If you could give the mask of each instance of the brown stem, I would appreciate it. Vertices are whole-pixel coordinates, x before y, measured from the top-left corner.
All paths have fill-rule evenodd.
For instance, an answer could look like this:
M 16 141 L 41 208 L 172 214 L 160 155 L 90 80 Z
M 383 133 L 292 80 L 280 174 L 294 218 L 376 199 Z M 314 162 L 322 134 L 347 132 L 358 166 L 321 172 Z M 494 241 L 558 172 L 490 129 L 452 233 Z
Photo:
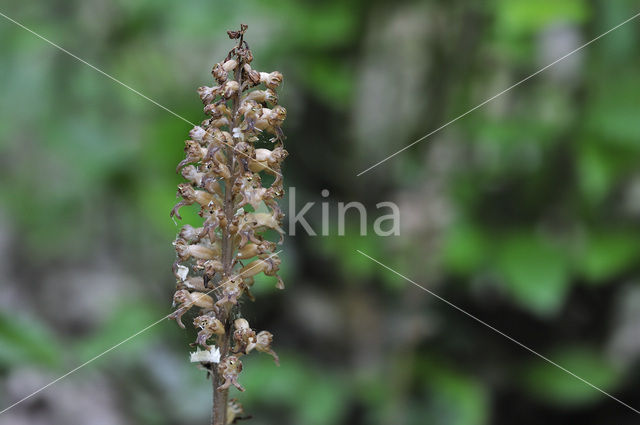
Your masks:
M 227 421 L 226 417 L 227 409 L 228 389 L 222 390 L 218 390 L 218 387 L 225 383 L 223 377 L 218 373 L 215 365 L 212 365 L 212 376 L 213 394 L 212 425 L 227 425 Z M 228 338 L 221 338 L 221 343 L 219 348 L 222 359 L 228 351 Z
M 226 145 L 227 166 L 231 172 L 231 177 L 225 180 L 225 190 L 224 211 L 227 224 L 222 230 L 221 252 L 223 268 L 223 282 L 231 277 L 234 264 L 233 258 L 235 249 L 233 238 L 229 228 L 234 217 L 235 207 L 233 196 L 233 188 L 237 175 L 236 161 L 234 156 L 233 147 Z M 212 425 L 227 425 L 227 417 L 228 389 L 218 390 L 219 386 L 223 385 L 224 379 L 218 372 L 214 365 L 212 369 L 213 394 Z M 225 334 L 219 338 L 218 343 L 221 361 L 228 355 L 231 343 L 231 330 L 230 309 L 221 313 L 221 320 L 226 330 Z M 238 110 L 240 105 L 241 93 L 239 89 L 232 99 L 232 123 L 229 129 L 230 134 L 239 124 Z M 238 63 L 234 72 L 234 76 L 240 88 L 242 84 L 242 70 L 243 64 L 242 59 L 238 54 Z M 242 47 L 242 36 L 240 40 L 238 47 Z

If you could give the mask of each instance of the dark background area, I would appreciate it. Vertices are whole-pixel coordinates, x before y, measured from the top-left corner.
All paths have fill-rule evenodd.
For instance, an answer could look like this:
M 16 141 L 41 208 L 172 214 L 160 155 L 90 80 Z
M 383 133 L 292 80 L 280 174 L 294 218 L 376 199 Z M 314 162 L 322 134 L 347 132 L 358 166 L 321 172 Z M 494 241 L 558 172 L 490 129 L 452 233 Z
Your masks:
M 634 1 L 541 0 L 441 1 L 214 1 L 120 0 L 0 2 L 0 11 L 193 122 L 204 119 L 196 87 L 212 84 L 210 69 L 233 45 L 224 32 L 246 22 L 256 69 L 284 73 L 279 102 L 287 108 L 285 186 L 296 188 L 296 207 L 315 201 L 307 219 L 318 233 L 322 222 L 321 202 L 329 202 L 329 236 L 308 236 L 301 228 L 286 238 L 281 256 L 286 291 L 276 291 L 270 277 L 255 283 L 256 302 L 242 306 L 249 321 L 273 332 L 282 365 L 277 369 L 267 355 L 248 356 L 240 381 L 248 390 L 237 396 L 256 424 L 409 424 L 460 425 L 638 423 L 637 414 L 355 252 L 361 250 L 639 410 L 640 300 L 639 273 L 640 155 L 640 21 L 631 22 L 358 178 L 358 173 L 639 12 Z M 169 217 L 179 177 L 174 172 L 191 126 L 0 16 L 0 410 L 169 313 L 174 284 L 171 266 L 175 255 L 171 243 L 178 228 Z M 0 416 L 0 424 L 206 424 L 210 413 L 211 384 L 187 358 L 192 335 L 166 320 Z M 400 207 L 400 236 L 379 237 L 373 231 L 378 202 L 393 201 Z M 337 203 L 357 200 L 367 206 L 367 235 L 359 235 L 357 215 L 350 215 L 345 236 L 337 235 Z M 196 223 L 193 211 L 184 221 Z

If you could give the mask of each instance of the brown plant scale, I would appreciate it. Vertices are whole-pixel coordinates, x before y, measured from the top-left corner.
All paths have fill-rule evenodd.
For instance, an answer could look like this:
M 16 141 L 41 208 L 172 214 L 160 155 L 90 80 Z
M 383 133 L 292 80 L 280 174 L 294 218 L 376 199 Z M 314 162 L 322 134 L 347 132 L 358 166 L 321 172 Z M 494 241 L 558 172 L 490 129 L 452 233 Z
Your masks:
M 279 363 L 278 357 L 271 347 L 273 336 L 269 331 L 255 332 L 241 315 L 239 303 L 244 294 L 253 301 L 249 288 L 254 284 L 254 276 L 260 273 L 276 278 L 276 287 L 283 290 L 284 284 L 278 275 L 280 259 L 275 252 L 276 242 L 265 239 L 265 232 L 274 231 L 280 234 L 279 244 L 284 235 L 281 225 L 283 215 L 277 203 L 284 193 L 280 166 L 288 154 L 283 145 L 284 136 L 280 127 L 286 117 L 286 109 L 279 105 L 276 90 L 282 81 L 282 74 L 276 71 L 267 73 L 251 69 L 253 56 L 244 38 L 247 25 L 241 25 L 240 31 L 228 31 L 229 37 L 238 42 L 225 59 L 214 66 L 212 72 L 216 85 L 199 87 L 197 91 L 205 106 L 204 113 L 209 117 L 189 132 L 190 139 L 185 142 L 185 159 L 178 164 L 177 171 L 187 181 L 178 185 L 178 196 L 182 198 L 172 210 L 170 215 L 181 219 L 179 211 L 182 206 L 198 205 L 202 226 L 183 225 L 174 243 L 177 259 L 172 267 L 178 283 L 173 300 L 176 310 L 169 316 L 184 328 L 182 317 L 191 310 L 198 310 L 193 323 L 198 335 L 194 344 L 208 351 L 191 354 L 212 378 L 214 390 L 212 425 L 227 425 L 246 418 L 241 405 L 234 399 L 227 401 L 231 385 L 244 392 L 238 378 L 243 368 L 240 358 L 254 350 L 269 354 Z M 263 186 L 263 178 L 273 180 L 270 186 Z M 256 141 L 269 147 L 256 148 Z

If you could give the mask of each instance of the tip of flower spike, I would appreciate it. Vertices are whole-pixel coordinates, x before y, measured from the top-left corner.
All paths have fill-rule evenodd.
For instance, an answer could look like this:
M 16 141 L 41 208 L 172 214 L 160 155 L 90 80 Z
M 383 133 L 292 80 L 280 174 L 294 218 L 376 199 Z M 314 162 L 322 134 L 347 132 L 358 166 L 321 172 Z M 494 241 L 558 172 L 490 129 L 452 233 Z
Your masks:
M 230 39 L 236 39 L 241 38 L 244 34 L 248 27 L 249 26 L 245 24 L 241 24 L 241 29 L 238 31 L 233 31 L 231 30 L 227 31 L 227 33 Z
M 218 348 L 213 346 L 208 350 L 200 350 L 200 348 L 197 348 L 197 351 L 190 353 L 190 362 L 195 363 L 220 363 L 220 352 Z

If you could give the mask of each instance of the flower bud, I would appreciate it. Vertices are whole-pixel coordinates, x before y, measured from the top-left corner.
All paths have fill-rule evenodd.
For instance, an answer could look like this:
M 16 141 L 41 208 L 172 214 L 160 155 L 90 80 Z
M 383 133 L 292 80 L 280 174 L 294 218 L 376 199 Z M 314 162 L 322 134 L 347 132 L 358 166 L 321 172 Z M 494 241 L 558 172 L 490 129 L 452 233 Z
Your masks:
M 217 119 L 221 118 L 223 114 L 219 107 L 219 105 L 213 104 L 209 104 L 205 106 L 203 110 L 206 115 L 212 116 L 213 119 Z
M 258 255 L 273 251 L 275 248 L 275 244 L 269 241 L 265 241 L 259 244 L 252 243 L 244 246 L 244 247 L 239 249 L 237 254 L 237 258 L 242 259 L 246 259 L 254 257 Z
M 181 175 L 186 179 L 200 187 L 204 173 L 198 172 L 195 166 L 189 165 L 181 169 Z
M 235 329 L 244 329 L 242 330 L 251 329 L 247 320 L 243 318 L 239 318 L 234 321 L 234 325 Z
M 265 103 L 267 102 L 273 104 L 277 104 L 278 99 L 277 95 L 275 91 L 271 89 L 267 89 L 263 90 L 255 90 L 246 95 L 243 103 L 250 100 L 261 103 Z
M 184 198 L 185 201 L 190 204 L 194 203 L 194 202 L 204 206 L 211 204 L 219 204 L 220 201 L 212 194 L 206 191 L 202 190 L 195 190 L 191 185 L 184 183 L 178 184 L 178 195 Z
M 284 121 L 286 119 L 287 113 L 285 108 L 279 105 L 276 105 L 272 110 L 269 118 L 270 120 L 270 124 L 275 125 L 281 125 Z
M 235 59 L 230 59 L 223 63 L 222 67 L 224 71 L 228 73 L 229 72 L 235 69 L 238 63 Z
M 229 80 L 223 85 L 223 89 L 222 93 L 224 98 L 228 99 L 232 97 L 237 93 L 239 89 L 239 85 L 237 81 L 233 80 Z
M 208 260 L 216 258 L 218 254 L 216 250 L 209 247 L 198 244 L 194 244 L 190 245 L 183 239 L 179 239 L 175 241 L 174 245 L 179 258 L 183 261 L 188 259 L 192 257 L 197 259 L 201 259 Z
M 260 72 L 260 82 L 269 88 L 274 89 L 278 87 L 281 84 L 283 77 L 281 73 L 277 71 L 274 71 L 270 73 Z
M 224 70 L 223 65 L 222 63 L 218 63 L 213 67 L 212 72 L 212 74 L 214 78 L 219 84 L 223 84 L 227 81 L 228 77 L 228 72 Z
M 262 148 L 256 149 L 256 153 L 255 160 L 261 162 L 266 162 L 270 165 L 277 164 L 283 160 L 287 157 L 289 152 L 279 147 L 273 150 L 271 150 Z
M 202 228 L 195 228 L 189 224 L 185 224 L 181 229 L 179 233 L 179 237 L 187 241 L 195 240 L 199 239 L 200 235 L 202 231 Z
M 261 80 L 260 72 L 253 70 L 249 64 L 245 64 L 243 69 L 244 69 L 247 81 L 249 82 L 249 86 L 253 87 L 259 84 Z
M 254 276 L 262 272 L 267 276 L 273 276 L 277 278 L 277 283 L 276 288 L 280 289 L 284 289 L 284 284 L 280 277 L 277 274 L 280 264 L 280 258 L 276 255 L 272 255 L 267 257 L 256 260 L 244 266 L 238 273 L 244 276 Z
M 212 87 L 202 86 L 197 89 L 197 92 L 201 99 L 204 104 L 208 104 L 213 102 L 218 95 L 219 95 L 221 90 L 220 86 Z
M 203 142 L 202 141 L 206 134 L 206 132 L 203 128 L 199 126 L 195 126 L 189 133 L 189 136 L 191 140 L 199 142 Z
M 237 319 L 234 323 L 235 330 L 233 336 L 235 343 L 235 353 L 248 353 L 247 348 L 250 344 L 253 345 L 256 341 L 256 335 L 255 331 L 250 328 L 248 323 L 245 319 Z
M 242 56 L 244 60 L 247 64 L 252 62 L 253 60 L 253 55 L 251 50 L 247 48 Z

